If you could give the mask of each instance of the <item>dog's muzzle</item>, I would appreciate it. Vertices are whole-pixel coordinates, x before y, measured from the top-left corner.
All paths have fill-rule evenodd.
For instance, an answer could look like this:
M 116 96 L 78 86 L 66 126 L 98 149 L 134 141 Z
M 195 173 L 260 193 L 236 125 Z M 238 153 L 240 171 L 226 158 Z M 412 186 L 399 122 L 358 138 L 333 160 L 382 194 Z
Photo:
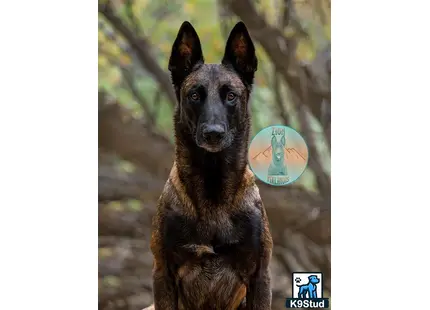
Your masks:
M 204 142 L 208 144 L 213 145 L 218 144 L 224 137 L 226 132 L 224 126 L 222 126 L 217 124 L 215 125 L 206 125 L 202 130 L 202 134 Z
M 212 125 L 206 125 L 202 126 L 200 133 L 197 137 L 197 143 L 199 147 L 201 147 L 210 152 L 218 152 L 228 146 L 229 136 L 226 130 L 225 126 L 218 124 Z

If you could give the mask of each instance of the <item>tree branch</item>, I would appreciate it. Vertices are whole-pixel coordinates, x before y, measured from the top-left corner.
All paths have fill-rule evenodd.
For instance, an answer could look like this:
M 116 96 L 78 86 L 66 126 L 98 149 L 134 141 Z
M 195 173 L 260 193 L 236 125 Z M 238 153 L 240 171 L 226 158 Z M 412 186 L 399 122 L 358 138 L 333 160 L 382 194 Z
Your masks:
M 160 102 L 162 93 L 160 89 L 158 88 L 154 96 L 153 101 L 153 107 L 154 105 L 153 113 L 154 119 L 157 119 L 159 115 L 161 105 Z
M 297 15 L 295 7 L 294 0 L 284 0 L 284 5 L 283 14 L 280 26 L 281 26 L 281 30 L 288 26 L 290 26 L 295 29 L 296 35 L 296 36 L 304 38 L 309 38 L 309 33 L 304 28 L 298 16 Z
M 302 133 L 307 143 L 309 150 L 309 166 L 314 173 L 316 180 L 318 190 L 322 197 L 328 202 L 325 206 L 330 206 L 331 188 L 331 182 L 330 178 L 327 174 L 323 168 L 323 164 L 322 159 L 318 150 L 314 133 L 310 125 L 310 119 L 307 110 L 305 106 L 299 107 L 299 112 L 300 124 L 302 129 Z
M 314 69 L 315 66 L 320 64 L 314 62 L 311 64 L 306 65 L 297 60 L 292 52 L 294 52 L 295 38 L 289 39 L 285 37 L 280 29 L 271 26 L 266 22 L 262 16 L 258 14 L 251 0 L 222 0 L 222 2 L 246 24 L 249 29 L 251 34 L 261 45 L 275 66 L 278 71 L 289 85 L 291 91 L 295 93 L 299 104 L 307 105 L 317 120 L 321 121 L 321 106 L 323 99 L 329 99 L 331 91 L 328 85 L 327 78 L 327 74 L 321 75 L 319 71 Z M 311 77 L 313 80 L 303 85 L 302 75 L 307 78 Z M 306 75 L 305 70 L 311 73 Z M 331 54 L 325 54 L 326 57 Z M 316 81 L 318 83 L 311 83 Z
M 150 54 L 151 47 L 149 42 L 144 38 L 137 38 L 133 33 L 114 12 L 110 3 L 106 4 L 99 4 L 99 11 L 128 42 L 131 47 L 135 50 L 138 59 L 143 67 L 147 69 L 154 77 L 155 79 L 166 94 L 169 101 L 172 106 L 175 106 L 176 102 L 176 97 L 171 84 L 170 78 L 166 72 L 159 66 L 157 60 Z
M 132 95 L 137 102 L 144 111 L 145 119 L 149 127 L 153 128 L 156 124 L 156 120 L 154 116 L 154 112 L 151 111 L 150 106 L 148 102 L 144 96 L 140 92 L 137 88 L 134 82 L 135 79 L 129 67 L 126 67 L 120 63 L 117 59 L 103 48 L 99 46 L 99 53 L 104 55 L 112 65 L 118 68 L 121 72 L 125 82 Z
M 284 101 L 282 97 L 281 90 L 281 83 L 280 78 L 276 70 L 273 70 L 273 74 L 272 83 L 274 91 L 275 97 L 275 101 L 277 105 L 281 119 L 283 120 L 284 124 L 291 124 L 291 120 L 288 114 L 284 105 Z
M 133 5 L 134 1 L 132 0 L 125 0 L 126 11 L 127 15 L 130 20 L 132 26 L 132 30 L 138 37 L 140 33 L 140 31 L 139 24 L 137 19 L 133 12 Z
M 313 4 L 316 12 L 320 21 L 323 25 L 326 25 L 327 23 L 327 17 L 324 11 L 323 5 L 324 5 L 322 0 L 317 0 L 319 1 L 313 1 Z
M 106 105 L 99 110 L 98 137 L 100 147 L 110 152 L 116 153 L 124 159 L 134 163 L 144 168 L 151 175 L 165 179 L 169 174 L 173 160 L 173 146 L 166 138 L 152 130 L 145 124 L 141 121 L 133 118 L 127 110 L 115 103 Z

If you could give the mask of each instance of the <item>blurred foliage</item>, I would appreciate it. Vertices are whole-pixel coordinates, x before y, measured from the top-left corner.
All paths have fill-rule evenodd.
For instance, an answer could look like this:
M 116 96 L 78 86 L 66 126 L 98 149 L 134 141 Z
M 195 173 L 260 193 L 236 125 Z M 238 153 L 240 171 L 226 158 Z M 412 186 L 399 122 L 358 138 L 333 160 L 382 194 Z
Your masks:
M 166 72 L 172 44 L 176 37 L 178 29 L 184 20 L 189 20 L 197 30 L 202 43 L 204 56 L 207 63 L 215 63 L 220 61 L 223 55 L 227 35 L 234 23 L 238 21 L 236 16 L 230 16 L 221 22 L 219 4 L 214 0 L 168 1 L 154 1 L 146 0 L 124 1 L 117 0 L 112 2 L 115 7 L 117 15 L 132 29 L 137 37 L 143 37 L 150 42 L 152 55 Z M 103 89 L 131 111 L 137 119 L 145 116 L 141 105 L 133 94 L 126 80 L 125 73 L 132 75 L 135 87 L 146 100 L 151 111 L 156 111 L 155 121 L 158 130 L 171 139 L 173 135 L 172 124 L 172 115 L 173 109 L 167 97 L 160 91 L 157 83 L 135 58 L 128 42 L 99 14 L 99 30 L 98 34 L 99 48 L 99 89 Z M 297 49 L 297 59 L 309 62 L 315 57 L 317 51 L 330 41 L 330 1 L 295 0 L 296 13 L 309 37 L 300 39 Z M 253 135 L 266 126 L 282 123 L 275 101 L 273 88 L 275 83 L 273 66 L 262 48 L 255 41 L 259 63 L 259 68 L 256 74 L 255 85 L 252 98 L 253 120 Z M 267 1 L 255 1 L 256 7 L 271 25 L 280 23 L 280 13 L 283 1 L 279 0 L 269 0 Z M 280 90 L 282 96 L 286 98 L 286 108 L 291 114 L 291 126 L 299 129 L 297 118 L 293 110 L 287 87 L 282 83 Z M 311 190 L 314 188 L 314 179 L 311 172 L 306 171 L 299 181 Z M 324 145 L 317 146 L 324 155 L 324 169 L 330 174 L 330 160 Z M 283 33 L 287 36 L 295 35 L 294 30 L 287 26 Z M 319 125 L 316 121 L 312 125 L 314 131 L 321 132 Z M 133 169 L 124 165 L 124 170 Z

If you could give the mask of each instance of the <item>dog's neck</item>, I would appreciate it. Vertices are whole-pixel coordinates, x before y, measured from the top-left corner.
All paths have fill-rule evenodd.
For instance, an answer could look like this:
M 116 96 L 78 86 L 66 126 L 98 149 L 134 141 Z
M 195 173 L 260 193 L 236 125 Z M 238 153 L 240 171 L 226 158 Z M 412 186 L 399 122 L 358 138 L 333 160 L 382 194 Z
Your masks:
M 219 152 L 213 153 L 207 151 L 202 148 L 197 146 L 189 130 L 183 128 L 179 125 L 175 126 L 175 160 L 179 177 L 185 188 L 187 194 L 196 206 L 208 204 L 218 205 L 231 203 L 235 196 L 243 180 L 245 171 L 247 166 L 249 131 L 249 123 L 246 128 L 237 135 L 229 147 Z

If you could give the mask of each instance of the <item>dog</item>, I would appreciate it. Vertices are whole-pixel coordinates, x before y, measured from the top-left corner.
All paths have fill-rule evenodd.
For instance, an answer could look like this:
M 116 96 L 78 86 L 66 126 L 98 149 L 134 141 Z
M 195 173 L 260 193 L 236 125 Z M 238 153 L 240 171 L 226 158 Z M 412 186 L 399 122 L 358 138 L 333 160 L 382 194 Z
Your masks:
M 154 310 L 175 310 L 179 309 L 196 310 L 271 309 L 271 294 L 269 268 L 273 244 L 266 213 L 252 173 L 247 164 L 247 156 L 251 122 L 249 98 L 257 65 L 254 45 L 244 23 L 239 21 L 233 28 L 226 43 L 225 51 L 221 64 L 205 64 L 199 37 L 191 24 L 184 21 L 173 44 L 168 66 L 177 99 L 174 115 L 175 157 L 172 169 L 158 202 L 157 210 L 152 223 L 151 250 L 154 257 L 153 274 Z
M 318 298 L 317 294 L 317 290 L 316 283 L 317 285 L 320 281 L 316 275 L 312 275 L 308 277 L 309 282 L 307 284 L 301 285 L 296 284 L 299 288 L 299 292 L 298 297 L 301 298 Z
M 286 168 L 284 153 L 285 155 L 285 145 L 286 143 L 284 134 L 281 138 L 279 142 L 274 134 L 272 137 L 271 143 L 272 149 L 272 161 L 268 169 L 268 175 L 281 176 L 286 176 L 287 174 L 287 166 Z

